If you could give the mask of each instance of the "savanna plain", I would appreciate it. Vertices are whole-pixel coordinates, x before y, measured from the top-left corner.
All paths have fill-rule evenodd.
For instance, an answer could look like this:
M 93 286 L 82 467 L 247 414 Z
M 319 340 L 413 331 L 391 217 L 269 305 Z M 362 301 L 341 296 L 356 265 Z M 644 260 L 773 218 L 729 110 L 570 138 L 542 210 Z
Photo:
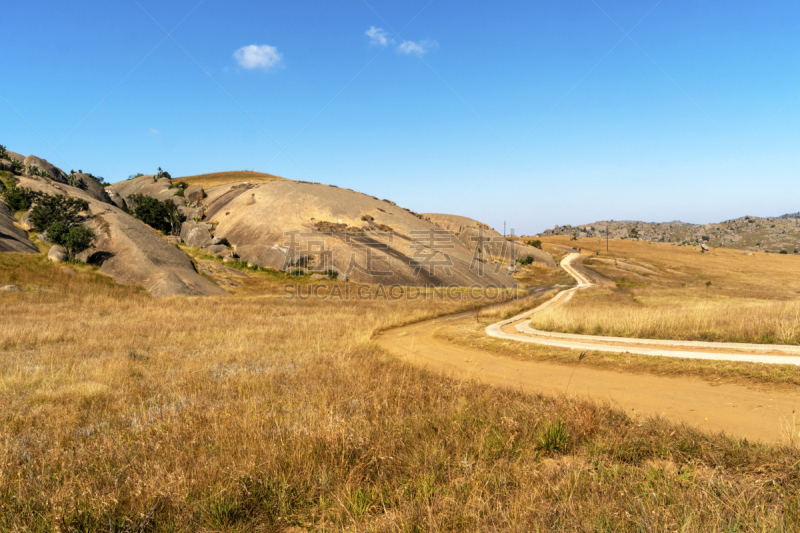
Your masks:
M 483 302 L 430 300 L 283 300 L 284 274 L 251 271 L 231 297 L 154 299 L 141 289 L 117 285 L 90 266 L 49 263 L 43 255 L 1 254 L 0 283 L 20 285 L 21 292 L 0 293 L 0 435 L 0 531 L 795 531 L 800 525 L 800 452 L 791 438 L 781 445 L 752 442 L 656 418 L 635 419 L 612 406 L 567 395 L 542 396 L 450 378 L 411 365 L 376 347 L 374 336 L 388 328 L 455 312 L 477 312 L 473 326 L 440 335 L 514 357 L 576 365 L 573 351 L 506 343 L 479 337 L 486 325 L 536 304 L 542 295 L 477 310 Z M 594 254 L 585 264 L 615 285 L 582 291 L 570 303 L 534 317 L 535 327 L 593 334 L 796 344 L 800 258 L 719 250 L 704 253 L 684 247 L 615 241 L 608 253 L 594 240 L 577 243 L 555 238 L 545 244 L 577 245 Z M 759 386 L 790 387 L 800 382 L 800 374 L 792 367 L 609 355 L 588 357 L 585 362 L 624 372 L 649 372 L 733 379 Z M 530 286 L 564 287 L 567 280 L 531 266 L 519 275 Z

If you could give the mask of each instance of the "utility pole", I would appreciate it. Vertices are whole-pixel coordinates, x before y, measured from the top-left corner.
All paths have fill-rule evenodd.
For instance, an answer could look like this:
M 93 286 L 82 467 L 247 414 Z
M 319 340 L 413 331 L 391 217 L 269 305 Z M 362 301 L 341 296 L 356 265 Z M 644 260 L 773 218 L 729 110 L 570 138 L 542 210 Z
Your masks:
M 503 236 L 505 239 L 506 233 L 506 222 L 504 219 L 504 229 Z

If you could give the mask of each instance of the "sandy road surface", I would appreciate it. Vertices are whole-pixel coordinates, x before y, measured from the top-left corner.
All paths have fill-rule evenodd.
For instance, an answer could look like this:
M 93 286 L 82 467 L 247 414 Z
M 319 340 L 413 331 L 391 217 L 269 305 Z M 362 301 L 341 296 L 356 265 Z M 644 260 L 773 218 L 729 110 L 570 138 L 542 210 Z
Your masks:
M 375 339 L 381 347 L 409 362 L 457 379 L 472 379 L 492 385 L 510 387 L 533 393 L 558 394 L 567 393 L 618 406 L 633 416 L 649 416 L 658 415 L 709 431 L 723 431 L 730 435 L 768 442 L 786 442 L 790 430 L 797 436 L 799 427 L 794 425 L 796 408 L 800 406 L 800 393 L 787 388 L 754 387 L 732 384 L 713 385 L 706 381 L 691 377 L 664 377 L 624 373 L 580 366 L 571 367 L 555 364 L 513 359 L 495 355 L 483 350 L 454 345 L 433 335 L 440 327 L 476 320 L 474 311 L 440 318 L 386 331 Z M 579 283 L 590 283 L 587 278 L 578 274 Z M 558 298 L 568 298 L 571 292 L 563 291 Z M 616 348 L 617 352 L 634 350 Z

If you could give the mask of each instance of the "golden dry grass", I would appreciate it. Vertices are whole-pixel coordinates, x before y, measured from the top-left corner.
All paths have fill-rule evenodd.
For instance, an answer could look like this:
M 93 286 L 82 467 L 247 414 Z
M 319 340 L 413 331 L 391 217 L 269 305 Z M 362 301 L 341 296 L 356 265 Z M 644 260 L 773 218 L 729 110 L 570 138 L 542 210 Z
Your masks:
M 595 288 L 578 292 L 568 304 L 550 308 L 532 318 L 533 327 L 544 330 L 627 337 L 788 344 L 800 344 L 800 256 L 758 253 L 751 255 L 731 250 L 713 250 L 708 254 L 689 247 L 630 241 L 612 241 L 610 252 L 605 252 L 605 244 L 583 239 L 573 245 L 601 252 L 585 261 L 587 267 L 617 282 L 617 288 Z
M 285 531 L 664 530 L 729 531 L 734 529 L 791 530 L 797 526 L 800 453 L 796 449 L 757 445 L 703 433 L 657 420 L 634 420 L 610 407 L 564 398 L 549 398 L 450 380 L 404 364 L 378 351 L 370 340 L 376 330 L 471 306 L 467 303 L 285 301 L 274 296 L 152 300 L 140 289 L 117 286 L 90 267 L 51 265 L 43 257 L 0 253 L 0 285 L 16 283 L 26 290 L 0 294 L 0 354 L 0 531 Z M 515 302 L 484 312 L 490 318 L 507 315 L 526 303 Z
M 200 186 L 204 188 L 210 188 L 218 185 L 222 185 L 235 182 L 246 181 L 252 183 L 263 183 L 286 179 L 281 177 L 265 173 L 250 171 L 228 171 L 222 172 L 173 178 L 174 182 L 182 181 L 192 186 Z

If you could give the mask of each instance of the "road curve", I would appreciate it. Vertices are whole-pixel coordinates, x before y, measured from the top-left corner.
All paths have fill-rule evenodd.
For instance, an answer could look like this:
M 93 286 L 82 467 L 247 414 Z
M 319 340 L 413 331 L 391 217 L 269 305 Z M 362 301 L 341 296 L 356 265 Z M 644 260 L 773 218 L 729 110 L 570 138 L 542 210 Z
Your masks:
M 800 365 L 800 346 L 775 345 L 771 344 L 755 344 L 645 339 L 571 334 L 536 330 L 530 326 L 530 316 L 551 306 L 563 304 L 569 301 L 576 292 L 595 285 L 590 279 L 573 267 L 572 262 L 581 257 L 579 253 L 571 253 L 562 260 L 561 267 L 576 279 L 578 285 L 568 290 L 563 291 L 542 305 L 511 318 L 488 326 L 485 331 L 489 336 L 509 340 L 586 351 L 595 351 L 619 353 L 626 352 L 652 356 L 657 356 L 773 364 L 783 364 Z

